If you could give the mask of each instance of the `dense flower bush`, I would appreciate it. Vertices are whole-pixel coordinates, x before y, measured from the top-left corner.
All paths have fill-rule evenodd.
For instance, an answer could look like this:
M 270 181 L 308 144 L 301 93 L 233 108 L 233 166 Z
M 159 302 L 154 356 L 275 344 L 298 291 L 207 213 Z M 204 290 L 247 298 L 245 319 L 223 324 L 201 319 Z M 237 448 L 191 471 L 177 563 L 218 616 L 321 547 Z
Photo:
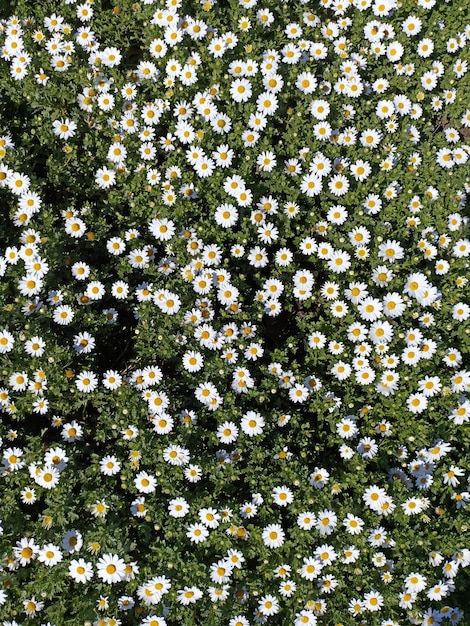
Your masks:
M 470 561 L 468 542 L 470 389 L 468 304 L 469 80 L 470 11 L 465 2 L 434 0 L 280 0 L 53 1 L 0 4 L 0 242 L 0 371 L 1 447 L 0 616 L 3 626 L 38 625 L 246 626 L 251 624 L 400 626 L 462 623 Z

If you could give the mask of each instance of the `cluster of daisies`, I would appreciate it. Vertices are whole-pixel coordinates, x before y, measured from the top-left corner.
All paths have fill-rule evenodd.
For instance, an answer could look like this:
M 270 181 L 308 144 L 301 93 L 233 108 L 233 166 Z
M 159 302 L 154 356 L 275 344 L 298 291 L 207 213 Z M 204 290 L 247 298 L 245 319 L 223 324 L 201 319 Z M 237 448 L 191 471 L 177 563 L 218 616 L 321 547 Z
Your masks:
M 65 155 L 63 177 L 78 151 L 91 158 L 90 202 L 54 207 L 58 239 L 51 238 L 50 203 L 35 169 L 22 171 L 23 138 L 14 129 L 0 128 L 0 191 L 11 211 L 0 260 L 6 314 L 0 326 L 2 438 L 0 476 L 24 511 L 41 511 L 24 530 L 1 528 L 5 590 L 0 591 L 0 617 L 40 619 L 55 596 L 20 589 L 20 609 L 10 588 L 16 571 L 56 571 L 91 597 L 98 626 L 133 624 L 152 626 L 181 623 L 179 610 L 210 606 L 220 623 L 237 626 L 288 620 L 296 626 L 330 623 L 339 599 L 345 616 L 379 625 L 459 623 L 463 612 L 446 603 L 460 571 L 470 565 L 470 551 L 459 542 L 451 550 L 432 545 L 424 560 L 404 563 L 399 551 L 400 526 L 422 531 L 450 512 L 457 517 L 470 505 L 470 477 L 458 443 L 470 416 L 470 376 L 461 344 L 470 312 L 466 299 L 469 248 L 467 206 L 470 111 L 465 104 L 470 24 L 449 28 L 436 0 L 399 3 L 395 0 L 323 0 L 316 14 L 306 2 L 280 3 L 239 0 L 236 16 L 211 0 L 184 9 L 182 0 L 133 5 L 133 19 L 142 19 L 142 57 L 131 66 L 92 2 L 65 1 L 41 18 L 13 16 L 0 22 L 2 74 L 10 90 L 30 89 L 35 105 L 75 78 L 75 104 L 36 118 L 55 153 Z M 82 471 L 95 472 L 104 490 L 78 514 L 74 511 L 65 529 L 55 527 L 51 504 L 77 470 L 78 450 L 86 459 L 90 424 L 64 408 L 64 396 L 86 407 L 88 401 L 109 404 L 126 423 Z M 117 513 L 123 525 L 145 526 L 164 516 L 168 541 L 199 557 L 204 569 L 190 577 L 163 559 L 147 564 L 146 549 L 104 548 L 97 532 Z M 288 470 L 299 460 L 300 424 L 320 410 L 328 414 L 339 465 L 351 473 L 371 470 L 369 485 L 357 484 L 353 509 L 342 502 L 343 470 L 304 462 L 303 477 Z M 151 341 L 170 345 L 172 359 L 135 359 L 131 362 L 102 368 L 100 357 L 128 314 L 135 320 L 137 350 Z M 280 474 L 262 479 L 252 495 L 234 493 L 231 484 L 239 468 L 254 469 L 257 446 L 263 460 L 270 436 L 282 445 L 271 454 Z M 129 205 L 129 218 L 111 220 L 95 235 L 101 207 L 92 197 L 133 199 L 138 186 L 146 199 Z M 424 443 L 400 441 L 401 413 L 418 425 L 437 416 L 444 426 Z M 35 456 L 27 445 L 30 414 L 52 433 L 53 442 Z M 225 502 L 203 505 L 204 491 L 226 481 Z M 358 593 L 344 581 L 362 579 L 363 566 L 373 571 Z M 132 497 L 130 503 L 116 503 L 117 478 Z M 253 549 L 264 556 L 252 578 Z M 377 404 L 391 413 L 371 422 Z M 265 394 L 277 400 L 275 411 L 265 408 Z M 297 336 L 282 341 L 294 319 Z M 68 261 L 58 265 L 56 244 Z M 206 442 L 203 454 L 191 436 Z M 121 19 L 117 6 L 109 20 Z

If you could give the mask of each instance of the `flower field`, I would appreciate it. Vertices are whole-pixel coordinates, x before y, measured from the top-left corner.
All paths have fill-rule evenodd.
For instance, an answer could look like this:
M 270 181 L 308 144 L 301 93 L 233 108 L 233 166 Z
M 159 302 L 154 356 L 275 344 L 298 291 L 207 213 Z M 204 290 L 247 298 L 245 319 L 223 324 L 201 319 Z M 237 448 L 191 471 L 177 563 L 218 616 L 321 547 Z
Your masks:
M 470 7 L 458 0 L 128 0 L 19 0 L 0 4 L 0 626 L 381 626 L 469 624 L 470 394 L 469 218 L 470 170 Z

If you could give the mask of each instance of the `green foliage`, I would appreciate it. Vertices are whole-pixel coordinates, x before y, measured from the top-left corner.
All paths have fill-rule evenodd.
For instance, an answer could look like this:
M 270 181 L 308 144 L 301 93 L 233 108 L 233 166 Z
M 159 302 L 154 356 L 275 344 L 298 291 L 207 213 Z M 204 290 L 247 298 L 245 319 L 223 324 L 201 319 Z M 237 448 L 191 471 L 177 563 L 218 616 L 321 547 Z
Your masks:
M 395 626 L 399 624 L 465 623 L 468 616 L 469 399 L 468 212 L 470 10 L 463 3 L 401 0 L 308 3 L 246 0 L 72 2 L 21 0 L 12 7 L 0 5 L 0 201 L 0 433 L 2 450 L 0 516 L 0 618 L 2 625 L 99 626 L 243 626 L 254 623 Z

